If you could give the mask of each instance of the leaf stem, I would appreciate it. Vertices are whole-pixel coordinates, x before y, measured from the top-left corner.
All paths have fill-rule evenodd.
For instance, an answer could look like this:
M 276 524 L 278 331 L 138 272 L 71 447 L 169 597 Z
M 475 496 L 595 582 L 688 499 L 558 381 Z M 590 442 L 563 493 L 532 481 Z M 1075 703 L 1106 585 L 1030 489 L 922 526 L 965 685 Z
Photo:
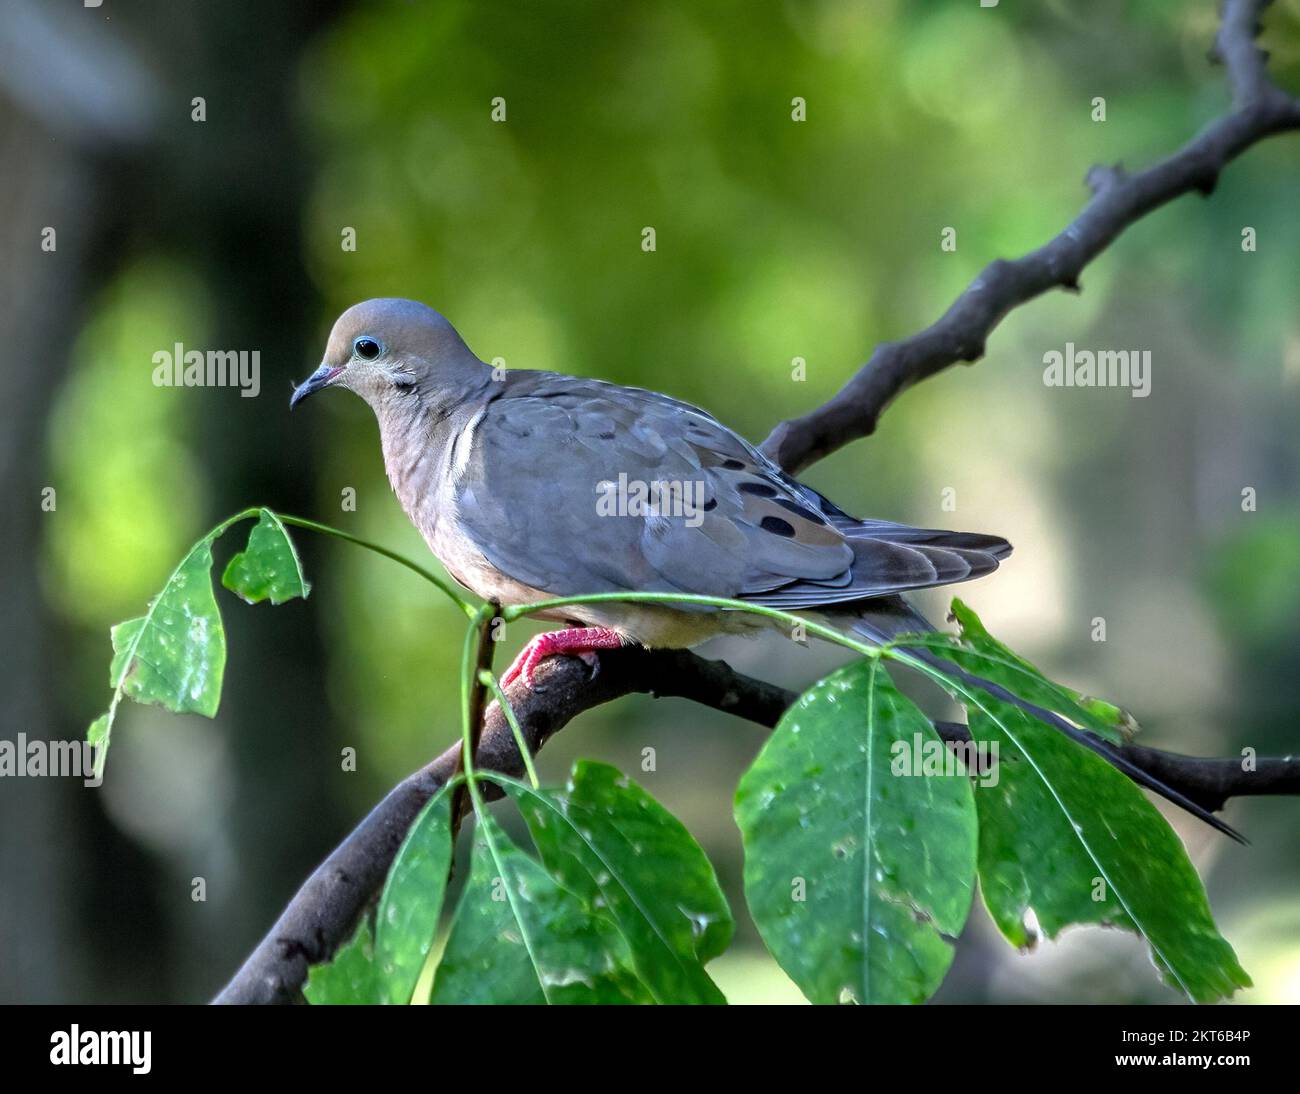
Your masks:
M 400 554 L 380 545 L 331 526 L 307 519 L 276 512 L 277 517 L 284 523 L 336 537 L 379 554 L 402 565 L 417 574 L 436 587 L 445 595 L 458 605 L 468 618 L 475 619 L 477 608 L 444 581 L 430 571 Z
M 540 784 L 531 753 L 516 715 L 495 674 L 485 670 L 479 674 L 480 682 L 490 689 L 496 699 L 511 730 L 533 789 L 538 789 Z
M 476 813 L 481 813 L 484 807 L 474 766 L 474 758 L 481 736 L 487 689 L 482 679 L 483 674 L 490 675 L 494 644 L 490 633 L 492 622 L 498 615 L 498 606 L 488 601 L 475 609 L 463 643 L 461 670 L 461 722 L 462 750 L 456 773 L 463 772 Z M 459 791 L 452 801 L 453 824 L 458 817 L 463 804 Z

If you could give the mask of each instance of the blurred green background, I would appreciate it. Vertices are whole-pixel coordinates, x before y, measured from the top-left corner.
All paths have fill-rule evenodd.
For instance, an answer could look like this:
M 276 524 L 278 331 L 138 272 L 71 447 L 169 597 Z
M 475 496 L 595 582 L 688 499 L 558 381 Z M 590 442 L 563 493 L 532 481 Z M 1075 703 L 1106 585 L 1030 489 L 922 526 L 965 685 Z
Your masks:
M 598 3 L 406 2 L 286 4 L 8 0 L 0 30 L 4 379 L 2 422 L 5 734 L 77 739 L 107 702 L 108 625 L 139 613 L 186 547 L 222 515 L 255 503 L 329 522 L 424 560 L 428 552 L 388 491 L 371 413 L 351 396 L 327 396 L 288 417 L 288 388 L 316 365 L 334 315 L 367 296 L 414 296 L 446 313 L 480 357 L 652 387 L 705 406 L 751 439 L 830 396 L 877 343 L 930 323 L 988 260 L 1037 247 L 1080 209 L 1089 164 L 1144 165 L 1174 148 L 1227 105 L 1223 74 L 1205 59 L 1216 23 L 1215 3 L 975 0 Z M 1300 666 L 1300 142 L 1283 136 L 1246 153 L 1207 200 L 1188 197 L 1142 221 L 1084 274 L 1082 295 L 1051 294 L 1008 317 L 975 368 L 954 370 L 901 398 L 876 433 L 808 471 L 808 481 L 857 514 L 1005 534 L 1017 551 L 998 574 L 961 590 L 995 633 L 1060 679 L 1131 708 L 1147 743 L 1193 753 L 1286 752 L 1300 740 L 1292 688 Z M 219 591 L 231 647 L 223 706 L 216 722 L 124 705 L 103 788 L 47 778 L 0 783 L 0 1001 L 204 1001 L 226 981 L 312 867 L 389 786 L 452 741 L 461 619 L 414 576 L 374 555 L 298 536 L 316 590 L 309 601 L 251 609 Z M 731 792 L 763 738 L 758 728 L 680 701 L 633 698 L 586 714 L 541 753 L 542 774 L 558 781 L 578 754 L 620 764 L 685 821 L 716 863 L 740 924 L 733 951 L 711 968 L 733 1001 L 796 1001 L 799 994 L 765 954 L 744 910 Z M 1241 1001 L 1300 1001 L 1300 861 L 1295 800 L 1233 801 L 1225 816 L 1254 841 L 1243 850 L 1184 817 L 1173 818 L 1205 877 L 1219 924 L 1257 981 Z M 938 1002 L 1171 1001 L 1136 938 L 1082 929 L 1024 956 L 1005 947 L 977 906 Z M 1065 346 L 1152 351 L 1153 394 L 1044 387 L 1042 355 Z M 152 386 L 152 354 L 174 345 L 260 351 L 263 393 Z M 837 661 L 836 653 L 776 640 L 705 647 L 755 675 L 806 686 Z M 1273 74 L 1300 90 L 1300 0 L 1282 0 L 1267 20 Z M 340 771 L 340 748 L 357 749 L 358 771 Z M 639 771 L 646 746 L 657 749 L 657 772 Z M 1258 511 L 1242 512 L 1242 488 L 1257 490 Z M 807 121 L 791 121 L 793 97 L 807 100 Z M 656 228 L 657 251 L 642 252 L 643 227 Z M 941 619 L 946 592 L 920 598 Z

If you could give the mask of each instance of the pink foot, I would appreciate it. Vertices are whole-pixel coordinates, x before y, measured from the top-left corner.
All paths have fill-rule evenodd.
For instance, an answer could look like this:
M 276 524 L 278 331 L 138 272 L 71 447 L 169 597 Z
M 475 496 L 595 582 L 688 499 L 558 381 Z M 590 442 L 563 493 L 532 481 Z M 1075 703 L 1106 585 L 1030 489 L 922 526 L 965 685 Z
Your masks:
M 534 674 L 538 665 L 549 656 L 565 654 L 579 656 L 591 663 L 590 654 L 597 650 L 618 648 L 623 644 L 621 636 L 614 630 L 603 627 L 588 627 L 584 628 L 572 628 L 540 634 L 531 639 L 499 680 L 504 689 L 521 676 L 526 689 L 534 690 Z

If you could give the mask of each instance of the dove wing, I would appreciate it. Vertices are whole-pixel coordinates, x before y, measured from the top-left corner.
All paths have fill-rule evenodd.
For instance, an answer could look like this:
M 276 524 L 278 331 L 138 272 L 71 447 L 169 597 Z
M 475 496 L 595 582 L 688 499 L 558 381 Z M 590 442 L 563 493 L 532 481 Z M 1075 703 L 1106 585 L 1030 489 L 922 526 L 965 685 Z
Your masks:
M 785 608 L 819 607 L 971 578 L 994 569 L 1010 547 L 997 537 L 921 529 L 879 520 L 858 521 L 776 467 L 754 447 L 697 407 L 649 391 L 548 373 L 513 372 L 477 418 L 455 470 L 454 494 L 459 526 L 493 566 L 516 581 L 557 596 L 628 590 L 683 592 L 742 599 Z M 660 484 L 659 500 L 680 500 L 683 505 L 636 512 L 635 495 L 653 498 L 654 484 Z

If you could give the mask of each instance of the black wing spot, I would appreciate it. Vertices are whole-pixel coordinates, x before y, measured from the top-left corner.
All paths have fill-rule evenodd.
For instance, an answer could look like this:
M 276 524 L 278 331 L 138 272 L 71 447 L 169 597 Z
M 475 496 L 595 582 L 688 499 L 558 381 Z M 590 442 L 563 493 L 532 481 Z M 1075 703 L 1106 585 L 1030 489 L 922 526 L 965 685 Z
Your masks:
M 724 469 L 733 470 L 743 470 L 746 465 L 742 462 L 732 458 L 728 458 L 723 461 L 721 465 Z
M 758 482 L 744 482 L 737 487 L 740 492 L 766 498 L 772 498 L 776 497 L 777 493 L 776 489 L 766 483 Z
M 716 498 L 710 498 L 701 507 L 703 511 L 708 512 L 716 509 L 718 503 Z
M 825 523 L 819 515 L 798 503 L 788 499 L 782 498 L 778 498 L 777 503 L 787 510 L 815 524 L 823 524 Z
M 766 532 L 792 539 L 795 535 L 795 529 L 790 523 L 781 518 L 772 516 L 763 516 L 759 526 Z

